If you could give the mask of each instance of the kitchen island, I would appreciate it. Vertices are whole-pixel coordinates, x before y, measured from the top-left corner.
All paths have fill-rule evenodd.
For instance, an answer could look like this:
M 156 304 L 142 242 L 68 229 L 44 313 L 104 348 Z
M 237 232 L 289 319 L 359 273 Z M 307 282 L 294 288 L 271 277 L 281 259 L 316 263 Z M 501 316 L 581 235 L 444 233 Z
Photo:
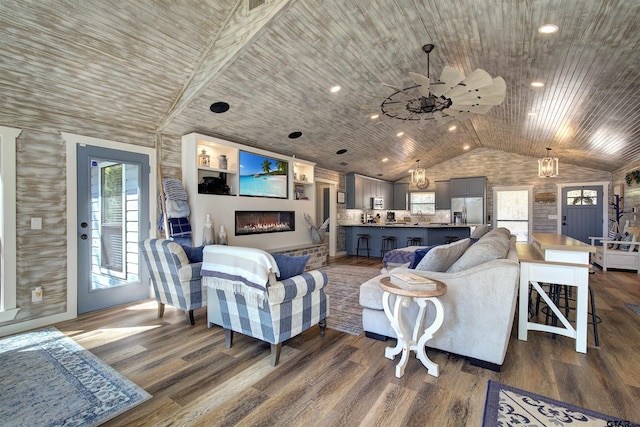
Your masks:
M 369 234 L 370 255 L 374 257 L 382 257 L 382 240 L 383 236 L 392 236 L 396 237 L 397 248 L 407 247 L 407 238 L 412 237 L 422 238 L 422 246 L 445 244 L 450 241 L 469 237 L 472 225 L 442 224 L 409 224 L 399 223 L 391 224 L 371 223 L 369 224 L 346 224 L 342 225 L 346 230 L 346 251 L 348 255 L 357 255 L 356 251 L 358 234 Z

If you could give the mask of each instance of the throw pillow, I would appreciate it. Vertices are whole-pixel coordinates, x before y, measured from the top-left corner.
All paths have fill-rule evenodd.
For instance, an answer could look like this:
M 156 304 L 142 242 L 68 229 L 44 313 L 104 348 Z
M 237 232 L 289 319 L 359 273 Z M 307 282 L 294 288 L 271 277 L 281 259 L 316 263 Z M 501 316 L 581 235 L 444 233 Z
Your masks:
M 504 258 L 507 254 L 502 249 L 500 245 L 497 245 L 490 242 L 478 242 L 467 249 L 458 260 L 457 260 L 448 268 L 447 273 L 452 273 L 466 270 L 491 260 Z
M 470 238 L 474 239 L 478 239 L 484 235 L 489 231 L 489 226 L 485 224 L 483 224 L 475 227 L 472 232 L 470 236 Z
M 462 255 L 469 245 L 471 239 L 467 238 L 445 245 L 437 246 L 431 249 L 424 257 L 415 269 L 418 270 L 440 272 L 444 272 Z
M 278 280 L 284 280 L 303 273 L 306 265 L 309 259 L 310 259 L 310 255 L 300 256 L 297 257 L 280 254 L 272 254 L 272 256 L 276 262 L 277 265 L 280 272 L 278 276 Z
M 622 237 L 621 242 L 630 242 L 634 241 L 634 236 L 633 234 L 625 233 L 626 234 Z M 626 244 L 621 243 L 619 246 L 619 250 L 624 251 L 632 251 L 632 249 L 634 245 Z
M 183 245 L 182 246 L 182 247 L 185 252 L 190 263 L 195 263 L 204 261 L 203 260 L 203 250 L 204 246 L 194 247 Z
M 609 243 L 608 246 L 609 249 L 618 249 L 619 245 L 620 244 L 614 243 Z M 619 241 L 622 239 L 622 235 L 619 233 L 615 233 L 615 237 L 612 239 L 609 240 Z
M 414 251 L 414 257 L 409 266 L 409 269 L 415 269 L 416 267 L 424 257 L 431 249 L 435 247 L 435 245 L 431 246 L 428 246 L 424 248 L 418 249 Z

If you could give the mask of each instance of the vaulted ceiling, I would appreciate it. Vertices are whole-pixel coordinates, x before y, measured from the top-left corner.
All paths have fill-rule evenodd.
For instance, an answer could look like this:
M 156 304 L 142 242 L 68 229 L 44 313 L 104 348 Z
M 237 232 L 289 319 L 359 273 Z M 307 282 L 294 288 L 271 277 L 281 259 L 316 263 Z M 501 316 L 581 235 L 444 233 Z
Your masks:
M 323 168 L 397 180 L 403 178 L 418 159 L 427 168 L 480 146 L 540 158 L 549 146 L 562 162 L 611 172 L 640 159 L 640 0 L 470 0 L 428 1 L 407 0 L 343 1 L 292 0 L 124 1 L 0 0 L 0 125 L 70 131 L 111 139 L 118 135 L 182 135 L 194 131 L 317 162 Z M 394 92 L 381 82 L 404 88 L 414 85 L 408 72 L 416 72 L 437 78 L 446 64 L 468 75 L 478 67 L 507 81 L 506 100 L 486 113 L 457 123 L 455 132 L 430 120 L 418 127 L 396 119 L 371 120 L 361 104 L 379 103 Z M 210 104 L 223 101 L 231 105 L 226 114 L 211 113 Z M 538 26 L 550 23 L 560 27 L 556 34 L 539 34 Z M 422 45 L 433 42 L 429 71 Z M 529 86 L 532 81 L 544 82 L 542 89 Z M 293 131 L 303 132 L 299 139 L 287 137 Z M 341 85 L 339 93 L 329 92 L 333 85 Z

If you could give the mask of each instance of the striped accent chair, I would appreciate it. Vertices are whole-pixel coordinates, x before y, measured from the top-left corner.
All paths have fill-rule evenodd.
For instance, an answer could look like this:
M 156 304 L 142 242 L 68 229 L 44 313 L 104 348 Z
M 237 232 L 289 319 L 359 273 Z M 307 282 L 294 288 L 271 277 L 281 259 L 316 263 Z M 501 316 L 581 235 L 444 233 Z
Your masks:
M 205 247 L 203 258 L 203 281 L 207 291 L 208 320 L 210 328 L 214 324 L 224 327 L 226 348 L 231 348 L 234 331 L 271 343 L 271 363 L 274 367 L 279 361 L 282 343 L 317 324 L 320 328 L 320 335 L 324 335 L 329 308 L 329 301 L 324 288 L 327 283 L 327 276 L 322 270 L 313 270 L 282 280 L 276 280 L 277 265 L 271 255 L 259 249 L 214 245 Z
M 165 304 L 184 310 L 189 324 L 195 325 L 193 310 L 202 307 L 205 301 L 201 275 L 202 262 L 190 263 L 184 250 L 181 245 L 167 239 L 147 239 L 139 244 L 148 269 L 158 305 L 158 317 L 163 318 Z

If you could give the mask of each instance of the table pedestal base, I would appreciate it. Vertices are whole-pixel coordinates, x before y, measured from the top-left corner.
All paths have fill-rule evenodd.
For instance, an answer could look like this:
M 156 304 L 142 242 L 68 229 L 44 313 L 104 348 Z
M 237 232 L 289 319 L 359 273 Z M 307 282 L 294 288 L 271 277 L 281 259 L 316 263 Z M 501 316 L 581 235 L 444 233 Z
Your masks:
M 404 371 L 408 360 L 409 352 L 414 351 L 417 357 L 427 369 L 428 373 L 433 376 L 438 377 L 439 373 L 438 365 L 431 361 L 426 354 L 425 349 L 426 344 L 440 328 L 443 322 L 444 316 L 443 306 L 437 297 L 423 298 L 401 296 L 397 294 L 393 310 L 391 310 L 390 303 L 390 293 L 384 291 L 383 300 L 383 306 L 385 313 L 389 319 L 397 337 L 397 343 L 395 347 L 388 347 L 385 351 L 385 357 L 392 360 L 394 359 L 396 355 L 402 352 L 401 358 L 396 367 L 396 377 L 400 378 L 404 375 Z M 419 312 L 414 325 L 412 336 L 407 332 L 411 329 L 402 321 L 401 312 L 403 307 L 405 308 L 410 305 L 411 301 L 415 301 L 419 307 Z M 433 303 L 436 309 L 436 315 L 434 321 L 428 328 L 424 329 L 424 323 L 426 312 L 427 301 Z

